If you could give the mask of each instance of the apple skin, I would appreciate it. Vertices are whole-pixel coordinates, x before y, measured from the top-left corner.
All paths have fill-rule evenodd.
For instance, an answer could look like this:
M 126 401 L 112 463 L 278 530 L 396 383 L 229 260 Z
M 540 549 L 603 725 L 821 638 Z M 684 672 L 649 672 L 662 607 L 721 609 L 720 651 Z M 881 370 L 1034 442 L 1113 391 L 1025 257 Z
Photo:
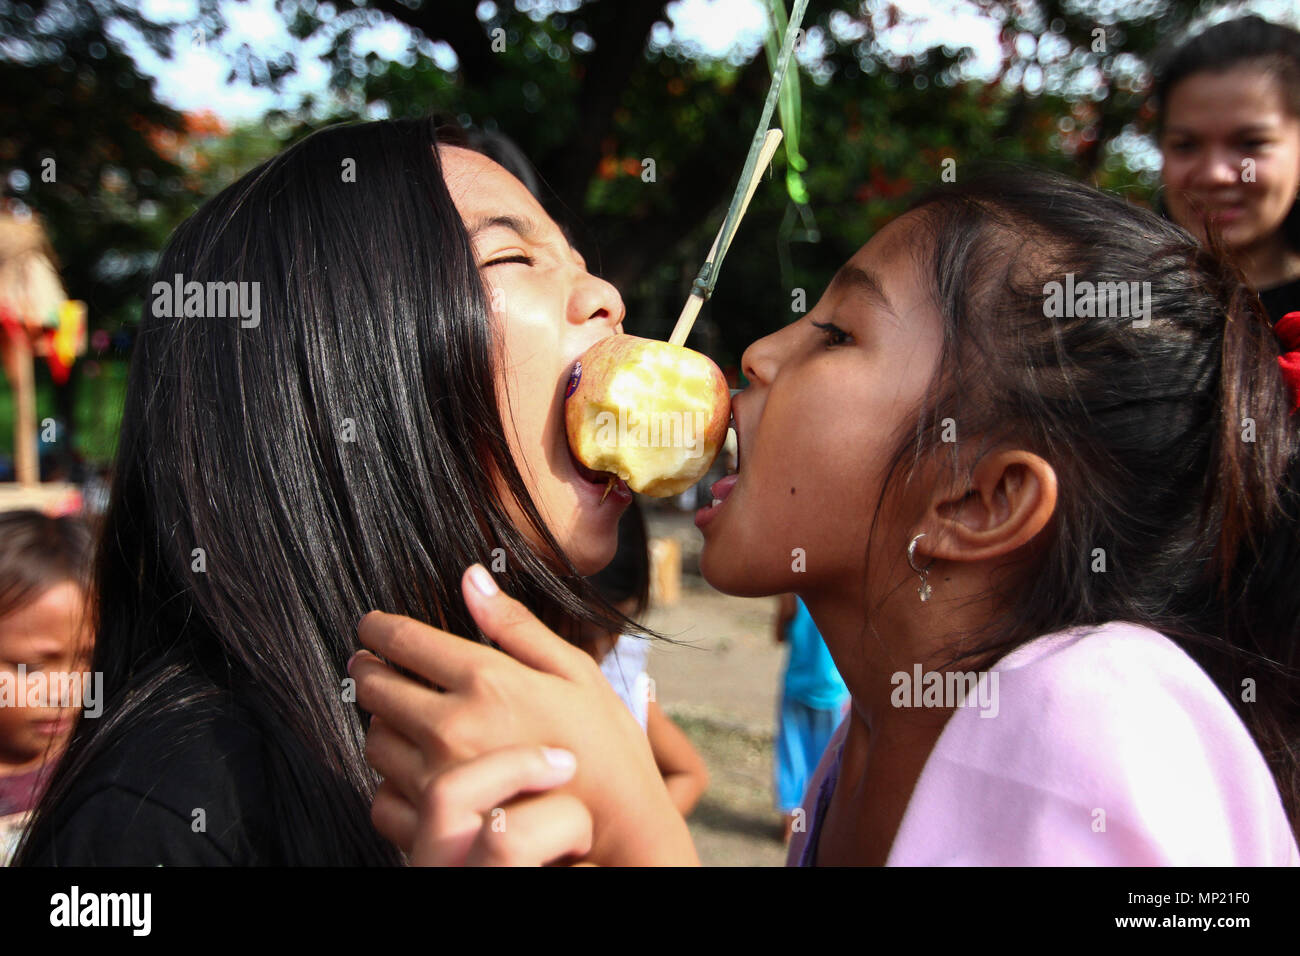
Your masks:
M 720 368 L 704 354 L 665 342 L 620 333 L 599 341 L 581 356 L 566 391 L 565 422 L 570 449 L 577 460 L 590 469 L 619 475 L 632 490 L 653 497 L 669 497 L 683 492 L 706 474 L 724 443 L 730 416 L 730 390 Z

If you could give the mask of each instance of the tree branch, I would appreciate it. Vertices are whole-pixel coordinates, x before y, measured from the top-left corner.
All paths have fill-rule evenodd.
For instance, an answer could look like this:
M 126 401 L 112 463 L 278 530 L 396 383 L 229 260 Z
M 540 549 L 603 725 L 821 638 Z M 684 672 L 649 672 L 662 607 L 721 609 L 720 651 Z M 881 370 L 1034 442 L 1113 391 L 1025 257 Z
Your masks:
M 578 97 L 578 110 L 582 120 L 572 141 L 565 146 L 561 155 L 538 157 L 540 167 L 564 202 L 574 208 L 580 208 L 589 182 L 601 159 L 601 145 L 613 128 L 615 112 L 635 70 L 646 65 L 642 55 L 650 29 L 664 12 L 664 0 L 603 0 L 581 7 L 580 14 L 595 43 L 595 50 L 581 60 L 584 73 Z

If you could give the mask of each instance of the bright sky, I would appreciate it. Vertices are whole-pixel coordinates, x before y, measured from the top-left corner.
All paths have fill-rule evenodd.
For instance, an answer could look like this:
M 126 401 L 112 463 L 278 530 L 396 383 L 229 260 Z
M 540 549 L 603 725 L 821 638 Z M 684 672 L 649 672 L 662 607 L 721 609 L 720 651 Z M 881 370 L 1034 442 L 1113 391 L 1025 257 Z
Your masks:
M 227 0 L 220 5 L 229 30 L 219 41 L 195 34 L 178 43 L 172 60 L 162 60 L 128 30 L 120 29 L 114 33 L 125 43 L 143 71 L 157 78 L 160 99 L 183 110 L 210 109 L 227 120 L 254 119 L 274 105 L 294 105 L 302 92 L 323 90 L 327 79 L 326 69 L 310 54 L 324 43 L 299 48 L 299 72 L 289 81 L 280 96 L 244 83 L 226 84 L 230 64 L 223 51 L 236 51 L 243 43 L 258 51 L 281 51 L 295 46 L 274 6 L 274 0 L 250 0 L 238 3 Z M 747 58 L 759 50 L 766 22 L 765 0 L 673 0 L 666 10 L 671 29 L 656 31 L 651 40 L 662 46 L 670 42 L 696 45 L 704 55 L 719 58 L 735 53 Z M 996 62 L 996 24 L 978 17 L 967 0 L 897 0 L 896 7 L 925 21 L 918 26 L 902 26 L 890 40 L 890 46 L 900 51 L 923 42 L 974 45 L 980 73 L 988 72 Z M 366 31 L 359 46 L 398 59 L 407 48 L 407 32 L 396 24 Z M 141 13 L 155 22 L 183 20 L 196 16 L 198 0 L 140 0 Z M 533 0 L 520 6 L 562 10 L 576 8 L 576 0 Z M 443 66 L 454 67 L 455 56 L 441 44 L 434 49 L 434 58 Z
M 226 120 L 255 119 L 274 106 L 293 107 L 303 93 L 324 90 L 328 71 L 315 57 L 328 43 L 324 38 L 306 46 L 291 38 L 272 0 L 221 1 L 221 9 L 229 30 L 219 41 L 196 34 L 179 41 L 171 61 L 160 59 L 127 29 L 116 31 L 143 71 L 157 77 L 159 97 L 182 110 L 210 109 Z M 976 54 L 969 71 L 978 76 L 993 76 L 998 64 L 997 23 L 980 15 L 970 0 L 892 0 L 903 16 L 903 23 L 879 38 L 888 51 L 900 54 L 939 45 L 970 46 Z M 670 27 L 655 29 L 650 42 L 661 47 L 673 43 L 696 47 L 706 57 L 752 56 L 761 46 L 766 19 L 766 0 L 673 0 L 665 8 Z M 224 54 L 245 45 L 262 53 L 274 53 L 297 47 L 299 68 L 279 95 L 244 83 L 226 83 L 230 62 Z M 361 53 L 371 50 L 396 60 L 407 54 L 407 31 L 392 23 L 366 31 L 357 44 Z M 185 20 L 197 15 L 198 0 L 138 0 L 143 15 L 157 22 Z M 1225 5 L 1217 20 L 1239 9 L 1254 10 L 1266 16 L 1299 25 L 1294 0 L 1255 0 L 1242 4 Z M 580 0 L 518 0 L 520 9 L 571 11 L 580 6 Z M 445 44 L 435 44 L 431 54 L 441 67 L 455 68 L 455 56 Z M 479 4 L 480 16 L 492 16 L 495 4 L 490 0 Z M 1100 9 L 1115 9 L 1119 0 L 1098 0 Z M 814 58 L 817 36 L 813 35 L 809 44 Z M 1144 0 L 1123 0 L 1140 7 Z

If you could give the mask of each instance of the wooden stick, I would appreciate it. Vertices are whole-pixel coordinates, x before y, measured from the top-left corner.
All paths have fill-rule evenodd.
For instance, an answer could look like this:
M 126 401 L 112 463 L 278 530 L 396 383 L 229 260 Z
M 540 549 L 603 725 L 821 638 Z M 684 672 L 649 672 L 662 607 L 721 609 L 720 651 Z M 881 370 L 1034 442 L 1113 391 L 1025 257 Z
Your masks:
M 762 177 L 766 171 L 783 137 L 781 129 L 769 129 L 766 134 L 759 156 L 746 189 L 745 196 L 734 223 L 723 222 L 705 262 L 712 262 L 719 251 L 722 241 L 729 231 L 734 236 Z M 685 344 L 705 299 L 693 292 L 686 302 L 669 339 L 670 344 L 681 346 Z

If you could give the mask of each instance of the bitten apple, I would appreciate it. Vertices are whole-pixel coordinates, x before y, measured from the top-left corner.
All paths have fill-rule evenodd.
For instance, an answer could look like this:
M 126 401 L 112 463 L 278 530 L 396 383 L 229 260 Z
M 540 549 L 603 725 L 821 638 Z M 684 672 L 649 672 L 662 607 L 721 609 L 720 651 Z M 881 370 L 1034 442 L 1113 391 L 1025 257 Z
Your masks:
M 730 393 L 724 376 L 715 363 L 701 353 L 665 342 L 619 333 L 602 340 L 587 350 L 576 364 L 566 390 L 565 417 L 569 446 L 578 463 L 595 472 L 603 472 L 624 479 L 632 490 L 654 497 L 670 497 L 694 485 L 709 469 L 725 440 L 730 414 Z

